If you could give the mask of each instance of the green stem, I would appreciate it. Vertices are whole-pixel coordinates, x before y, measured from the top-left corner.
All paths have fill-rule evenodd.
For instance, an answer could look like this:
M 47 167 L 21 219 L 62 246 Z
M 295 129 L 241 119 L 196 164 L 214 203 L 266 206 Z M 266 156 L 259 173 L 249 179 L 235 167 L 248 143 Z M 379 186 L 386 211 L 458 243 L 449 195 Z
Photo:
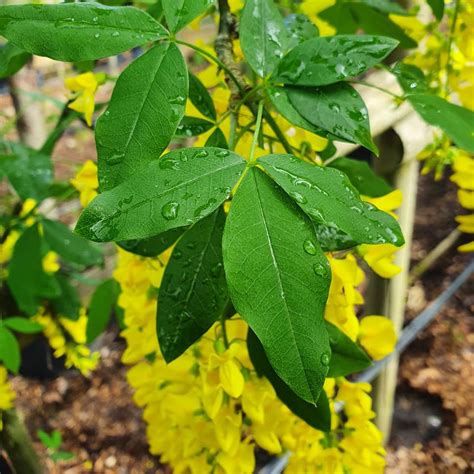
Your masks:
M 460 0 L 455 0 L 453 17 L 450 29 L 448 43 L 447 52 L 446 73 L 445 92 L 446 97 L 449 91 L 449 78 L 451 58 L 451 52 L 457 21 L 460 5 Z
M 209 53 L 203 49 L 190 43 L 180 40 L 175 39 L 175 42 L 182 45 L 192 49 L 206 58 L 209 59 L 218 65 L 222 69 L 223 69 L 230 78 L 235 84 L 242 93 L 244 90 L 240 83 L 231 70 L 218 58 Z
M 229 149 L 234 152 L 236 142 L 236 138 L 237 118 L 235 112 L 232 112 L 230 116 L 230 122 L 229 143 Z
M 251 146 L 249 158 L 249 163 L 251 164 L 255 162 L 254 155 L 257 142 L 260 131 L 262 121 L 263 113 L 263 100 L 259 102 L 258 107 L 256 123 L 255 130 Z
M 220 317 L 220 321 L 222 330 L 223 337 L 225 348 L 228 349 L 229 347 L 229 342 L 226 329 L 226 320 L 225 313 L 223 312 Z
M 34 449 L 32 441 L 28 432 L 22 420 L 20 419 L 16 410 L 11 409 L 2 412 L 4 426 L 2 431 L 0 431 L 0 448 L 4 449 L 17 474 L 44 474 L 46 471 Z
M 365 81 L 353 80 L 349 81 L 347 81 L 348 83 L 353 84 L 357 84 L 375 89 L 385 93 L 397 99 L 402 101 L 405 100 L 404 97 L 400 96 L 389 91 L 385 89 Z

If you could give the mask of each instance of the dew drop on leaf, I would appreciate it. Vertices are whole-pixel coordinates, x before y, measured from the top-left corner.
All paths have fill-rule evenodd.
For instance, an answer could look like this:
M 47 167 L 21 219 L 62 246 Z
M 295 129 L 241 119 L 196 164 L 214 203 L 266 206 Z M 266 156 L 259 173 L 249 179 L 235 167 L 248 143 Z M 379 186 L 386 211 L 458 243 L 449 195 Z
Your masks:
M 161 212 L 163 217 L 168 220 L 172 220 L 176 218 L 178 214 L 179 205 L 180 204 L 174 201 L 172 201 L 167 203 L 162 207 Z
M 323 264 L 319 263 L 315 263 L 313 266 L 313 270 L 316 275 L 323 277 L 327 275 L 327 269 Z
M 327 353 L 323 353 L 321 356 L 321 364 L 325 366 L 328 366 L 330 362 L 330 355 Z
M 307 202 L 307 199 L 301 194 L 297 192 L 291 192 L 290 195 L 295 201 L 301 204 L 303 204 Z
M 316 255 L 317 252 L 317 248 L 313 241 L 309 239 L 306 239 L 303 244 L 304 251 L 310 255 Z

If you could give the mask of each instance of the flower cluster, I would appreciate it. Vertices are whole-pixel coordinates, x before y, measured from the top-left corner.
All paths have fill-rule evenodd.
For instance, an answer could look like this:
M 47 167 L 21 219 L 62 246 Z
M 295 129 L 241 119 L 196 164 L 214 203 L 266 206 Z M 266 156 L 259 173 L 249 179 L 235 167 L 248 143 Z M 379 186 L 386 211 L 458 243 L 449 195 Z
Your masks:
M 72 320 L 61 316 L 55 318 L 45 310 L 41 309 L 32 319 L 43 327 L 43 332 L 54 352 L 53 353 L 56 358 L 65 357 L 65 367 L 69 368 L 73 367 L 78 369 L 83 375 L 88 376 L 92 370 L 96 368 L 99 358 L 99 352 L 92 352 L 86 344 L 86 333 L 87 317 L 85 308 L 81 308 L 80 314 L 77 320 Z
M 342 472 L 349 469 L 353 472 L 368 473 L 383 472 L 384 460 L 380 433 L 372 422 L 370 385 L 351 383 L 344 379 L 328 379 L 324 387 L 332 406 L 332 430 L 328 434 L 314 429 L 298 418 L 278 399 L 270 383 L 264 378 L 258 377 L 250 361 L 246 346 L 247 325 L 237 315 L 225 323 L 226 339 L 220 323 L 216 323 L 198 342 L 172 363 L 166 364 L 158 348 L 155 323 L 156 305 L 155 295 L 170 251 L 156 259 L 144 258 L 119 250 L 118 266 L 114 274 L 122 289 L 118 304 L 124 309 L 125 328 L 122 333 L 128 345 L 123 357 L 124 363 L 133 365 L 126 378 L 135 390 L 134 401 L 143 407 L 151 453 L 161 456 L 162 461 L 170 464 L 176 473 L 185 472 L 252 473 L 255 466 L 255 447 L 273 454 L 292 451 L 287 472 Z M 354 304 L 362 303 L 362 298 L 355 288 L 364 276 L 352 254 L 341 259 L 331 258 L 331 266 L 335 272 L 327 312 L 328 319 L 336 322 L 347 321 L 339 326 L 351 337 L 358 340 L 374 358 L 381 358 L 393 349 L 395 335 L 388 319 L 375 316 L 364 317 L 359 324 L 354 312 Z M 337 405 L 344 407 L 338 414 L 333 407 Z M 355 332 L 350 325 L 358 326 Z
M 21 231 L 17 229 L 12 229 L 7 235 L 3 243 L 0 243 L 0 264 L 2 267 L 0 270 L 0 277 L 6 278 L 7 274 L 7 268 L 4 268 L 11 258 L 14 250 L 15 245 L 21 235 Z M 18 216 L 24 226 L 29 227 L 33 225 L 37 222 L 36 217 L 36 213 L 37 203 L 34 199 L 28 198 L 23 203 Z M 60 267 L 58 254 L 53 251 L 49 251 L 44 254 L 42 261 L 43 269 L 46 273 L 54 273 L 58 271 Z M 42 228 L 40 224 L 39 229 L 42 233 Z M 2 227 L 0 225 L 0 232 L 2 231 Z
M 458 191 L 458 199 L 462 207 L 470 211 L 474 211 L 474 158 L 459 150 L 454 159 L 453 169 L 454 173 L 451 177 L 451 181 L 455 182 L 459 188 Z M 458 228 L 460 231 L 471 234 L 474 234 L 474 214 L 462 215 L 456 217 L 456 221 L 460 224 Z M 474 251 L 474 240 L 459 247 L 459 251 L 468 252 Z

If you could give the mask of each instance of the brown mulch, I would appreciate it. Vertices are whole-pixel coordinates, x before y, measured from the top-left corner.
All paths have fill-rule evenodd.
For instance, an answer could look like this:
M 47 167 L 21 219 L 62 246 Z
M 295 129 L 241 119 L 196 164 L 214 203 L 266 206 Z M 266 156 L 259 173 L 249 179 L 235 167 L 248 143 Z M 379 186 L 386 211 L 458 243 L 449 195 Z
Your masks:
M 433 322 L 404 353 L 401 360 L 397 398 L 397 408 L 388 457 L 388 473 L 429 474 L 441 473 L 452 474 L 474 472 L 474 447 L 473 440 L 474 410 L 473 395 L 474 391 L 473 354 L 474 340 L 474 278 L 470 278 L 441 311 Z M 413 248 L 413 264 L 417 263 L 432 248 L 455 228 L 454 216 L 465 212 L 458 206 L 456 198 L 456 187 L 446 179 L 439 183 L 433 183 L 430 177 L 421 177 L 420 182 Z M 467 265 L 473 255 L 459 254 L 454 246 L 409 290 L 407 319 L 411 319 L 440 294 Z M 457 244 L 463 243 L 469 239 L 464 235 Z
M 66 474 L 76 474 L 88 472 L 108 474 L 159 474 L 167 472 L 160 467 L 157 459 L 151 456 L 148 452 L 145 430 L 145 424 L 141 419 L 141 410 L 132 402 L 132 391 L 125 379 L 126 368 L 120 364 L 120 357 L 124 347 L 121 343 L 108 341 L 106 346 L 101 349 L 101 362 L 99 367 L 90 378 L 85 378 L 75 371 L 70 371 L 55 379 L 50 381 L 27 379 L 17 376 L 13 381 L 13 386 L 18 395 L 17 406 L 23 414 L 28 428 L 35 442 L 35 446 L 45 460 L 46 453 L 37 436 L 37 431 L 41 429 L 49 433 L 55 430 L 60 430 L 64 441 L 62 448 L 75 454 L 75 460 L 68 462 L 61 462 L 54 471 L 51 460 L 46 461 L 52 472 L 60 472 Z

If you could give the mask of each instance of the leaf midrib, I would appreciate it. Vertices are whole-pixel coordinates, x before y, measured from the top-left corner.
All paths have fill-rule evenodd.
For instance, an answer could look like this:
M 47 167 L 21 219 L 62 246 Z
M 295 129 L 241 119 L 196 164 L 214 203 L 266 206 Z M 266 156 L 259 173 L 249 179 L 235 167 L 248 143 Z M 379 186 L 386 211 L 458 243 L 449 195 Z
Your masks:
M 262 217 L 262 221 L 269 246 L 273 264 L 276 270 L 276 274 L 280 290 L 281 295 L 285 295 L 285 292 L 279 270 L 278 271 L 279 266 L 273 249 L 272 241 L 266 221 L 266 218 L 259 189 L 257 184 L 255 170 L 253 176 L 253 178 L 258 199 L 260 213 Z M 289 308 L 288 309 L 286 298 L 283 296 L 283 302 L 289 325 L 291 329 L 291 336 L 302 368 L 304 372 L 307 386 L 311 394 L 313 394 L 309 382 L 308 374 L 302 358 L 300 350 L 295 337 L 293 325 L 291 320 Z

